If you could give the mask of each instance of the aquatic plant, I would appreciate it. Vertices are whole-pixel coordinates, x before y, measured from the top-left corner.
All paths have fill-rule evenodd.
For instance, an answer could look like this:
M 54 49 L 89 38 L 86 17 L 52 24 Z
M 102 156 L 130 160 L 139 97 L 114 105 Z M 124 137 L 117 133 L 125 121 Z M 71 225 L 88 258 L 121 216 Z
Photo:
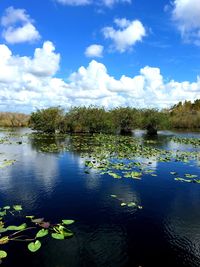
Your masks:
M 12 206 L 5 206 L 0 209 L 0 246 L 8 243 L 13 241 L 28 242 L 27 247 L 29 251 L 34 252 L 38 251 L 42 245 L 41 238 L 49 236 L 55 239 L 63 240 L 69 238 L 73 236 L 73 232 L 66 227 L 72 224 L 75 220 L 70 220 L 64 219 L 59 223 L 52 223 L 47 221 L 43 218 L 37 218 L 33 215 L 28 215 L 26 216 L 22 214 L 22 210 L 23 210 L 21 205 L 14 205 Z M 16 218 L 20 217 L 20 222 L 23 218 L 24 222 L 19 225 L 9 225 L 8 222 L 11 216 L 15 216 Z M 0 250 L 0 264 L 2 261 L 2 259 L 7 257 L 7 252 L 3 250 Z
M 14 164 L 15 161 L 16 163 L 16 160 L 10 160 L 4 159 L 4 161 L 0 163 L 0 169 L 10 166 Z
M 116 195 L 113 194 L 109 196 L 111 196 L 111 197 L 119 201 L 120 202 L 120 206 L 123 207 L 127 206 L 128 208 L 143 209 L 143 207 L 136 202 L 131 201 L 131 202 L 124 201 L 124 200 Z

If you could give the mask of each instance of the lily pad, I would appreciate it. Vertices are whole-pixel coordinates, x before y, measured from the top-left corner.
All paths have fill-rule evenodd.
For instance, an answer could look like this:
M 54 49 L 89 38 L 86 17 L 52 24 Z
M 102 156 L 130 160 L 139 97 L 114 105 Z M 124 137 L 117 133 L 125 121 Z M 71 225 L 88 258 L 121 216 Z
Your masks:
M 20 205 L 14 205 L 13 208 L 15 211 L 21 211 L 22 210 L 22 206 Z
M 5 244 L 9 242 L 9 237 L 7 236 L 3 236 L 5 237 L 0 238 L 0 245 Z
M 38 240 L 34 241 L 36 242 L 32 242 L 28 244 L 28 248 L 31 252 L 35 252 L 41 248 L 41 242 Z
M 10 206 L 4 206 L 3 209 L 6 210 L 10 209 Z
M 46 229 L 42 229 L 38 231 L 36 235 L 36 238 L 40 238 L 45 236 L 48 235 L 48 230 Z
M 130 207 L 136 207 L 137 206 L 135 202 L 130 202 L 130 204 L 129 202 L 127 206 Z
M 63 234 L 57 233 L 52 233 L 51 235 L 54 239 L 58 239 L 61 240 L 65 239 L 65 236 Z
M 0 251 L 0 259 L 5 258 L 7 257 L 7 253 L 5 251 L 1 250 Z
M 3 233 L 7 231 L 7 229 L 5 228 L 0 228 L 0 233 Z
M 24 223 L 18 226 L 11 225 L 6 228 L 7 230 L 14 231 L 19 231 L 23 230 L 27 227 L 26 223 Z
M 32 219 L 35 217 L 33 215 L 24 216 L 27 218 Z
M 6 210 L 0 212 L 0 216 L 5 216 L 6 214 Z
M 62 223 L 66 225 L 69 225 L 74 223 L 76 221 L 72 220 L 62 220 Z

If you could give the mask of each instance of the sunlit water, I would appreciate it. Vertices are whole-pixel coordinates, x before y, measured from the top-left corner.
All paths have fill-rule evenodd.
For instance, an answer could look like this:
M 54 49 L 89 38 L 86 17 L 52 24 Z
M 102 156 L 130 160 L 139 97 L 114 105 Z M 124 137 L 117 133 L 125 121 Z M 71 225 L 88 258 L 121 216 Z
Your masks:
M 192 162 L 188 164 L 180 162 L 157 162 L 155 158 L 151 158 L 152 166 L 158 176 L 154 177 L 146 173 L 141 180 L 125 179 L 114 179 L 107 175 L 100 175 L 95 169 L 89 174 L 84 173 L 84 161 L 77 152 L 49 153 L 39 152 L 36 142 L 30 140 L 26 137 L 11 137 L 15 141 L 22 140 L 22 145 L 14 144 L 0 144 L 0 160 L 7 159 L 16 159 L 15 165 L 0 169 L 0 206 L 16 204 L 23 204 L 24 214 L 33 214 L 51 221 L 56 222 L 62 219 L 72 219 L 76 221 L 70 228 L 75 233 L 74 237 L 63 241 L 45 238 L 40 250 L 34 254 L 28 251 L 25 243 L 12 243 L 0 247 L 8 252 L 8 258 L 4 260 L 2 266 L 59 267 L 143 267 L 154 266 L 193 267 L 200 266 L 200 184 L 182 183 L 174 180 L 169 171 L 174 171 L 180 174 L 188 173 L 200 175 L 199 162 Z M 171 132 L 161 132 L 158 138 L 158 143 L 149 145 L 171 150 L 200 150 L 189 145 L 180 145 L 169 140 L 169 135 L 176 135 Z M 122 207 L 118 201 L 109 196 L 114 193 L 124 201 L 137 201 L 144 209 L 138 210 Z M 1 137 L 5 136 L 8 132 L 1 132 Z M 22 134 L 23 129 L 15 131 Z M 193 134 L 192 136 L 200 137 L 200 134 Z M 141 136 L 141 131 L 134 134 Z

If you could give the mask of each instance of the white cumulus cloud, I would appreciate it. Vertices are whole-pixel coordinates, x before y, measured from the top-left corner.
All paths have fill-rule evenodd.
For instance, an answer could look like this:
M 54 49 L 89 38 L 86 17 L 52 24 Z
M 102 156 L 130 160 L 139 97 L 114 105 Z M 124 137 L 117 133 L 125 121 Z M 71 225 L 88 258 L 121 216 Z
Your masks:
M 115 19 L 115 23 L 117 27 L 117 29 L 116 29 L 112 27 L 104 27 L 102 31 L 106 39 L 110 39 L 113 43 L 113 45 L 114 49 L 122 53 L 131 48 L 138 42 L 141 42 L 146 33 L 145 29 L 142 23 L 138 20 L 136 20 L 130 21 L 124 18 L 120 19 Z
M 26 10 L 22 9 L 16 9 L 11 6 L 5 10 L 5 12 L 1 19 L 1 24 L 3 27 L 2 37 L 6 40 L 7 43 L 15 44 L 16 43 L 28 42 L 32 42 L 40 39 L 40 35 L 39 33 L 33 24 L 34 22 L 26 12 Z
M 130 5 L 131 1 L 132 0 L 102 0 L 101 3 L 108 7 L 111 7 L 116 4 L 121 3 L 129 3 Z
M 131 0 L 55 0 L 59 3 L 65 5 L 76 6 L 80 6 L 91 5 L 89 4 L 94 5 L 100 5 L 104 6 L 111 7 L 116 4 L 121 3 L 131 3 Z
M 56 77 L 60 62 L 60 56 L 56 51 L 52 42 L 46 41 L 41 48 L 36 48 L 32 57 L 15 55 L 12 52 L 5 44 L 0 45 L 0 110 L 4 110 L 27 112 L 33 111 L 37 108 L 45 108 L 51 106 L 62 106 L 66 108 L 76 105 L 97 105 L 109 108 L 120 106 L 145 107 L 156 107 L 158 108 L 169 107 L 179 101 L 188 100 L 192 101 L 200 97 L 200 80 L 199 76 L 194 82 L 185 81 L 181 82 L 172 80 L 167 83 L 161 73 L 160 69 L 156 67 L 146 66 L 140 70 L 138 74 L 130 76 L 123 75 L 118 79 L 110 75 L 105 65 L 94 60 L 91 61 L 88 66 L 81 66 L 68 77 L 67 81 Z
M 192 42 L 198 45 L 200 45 L 200 1 L 198 0 L 174 0 L 173 5 L 172 17 L 176 24 L 181 34 L 184 41 L 188 42 Z
M 90 0 L 57 0 L 58 3 L 65 5 L 78 6 L 91 4 L 93 2 Z
M 102 57 L 103 55 L 103 51 L 104 47 L 101 45 L 93 44 L 86 48 L 85 53 L 86 56 L 89 57 Z

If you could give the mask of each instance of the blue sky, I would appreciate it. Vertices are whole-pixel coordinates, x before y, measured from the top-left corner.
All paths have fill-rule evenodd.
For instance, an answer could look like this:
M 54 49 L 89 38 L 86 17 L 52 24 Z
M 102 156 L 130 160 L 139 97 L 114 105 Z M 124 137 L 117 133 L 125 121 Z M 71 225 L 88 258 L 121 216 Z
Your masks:
M 47 0 L 40 1 L 26 0 L 17 1 L 1 0 L 0 8 L 0 110 L 30 112 L 37 108 L 43 108 L 60 105 L 66 108 L 76 105 L 98 105 L 110 108 L 117 106 L 153 107 L 159 108 L 168 107 L 179 101 L 188 100 L 193 100 L 200 97 L 200 36 L 200 0 L 175 0 L 171 1 L 163 0 L 158 1 L 132 0 Z

